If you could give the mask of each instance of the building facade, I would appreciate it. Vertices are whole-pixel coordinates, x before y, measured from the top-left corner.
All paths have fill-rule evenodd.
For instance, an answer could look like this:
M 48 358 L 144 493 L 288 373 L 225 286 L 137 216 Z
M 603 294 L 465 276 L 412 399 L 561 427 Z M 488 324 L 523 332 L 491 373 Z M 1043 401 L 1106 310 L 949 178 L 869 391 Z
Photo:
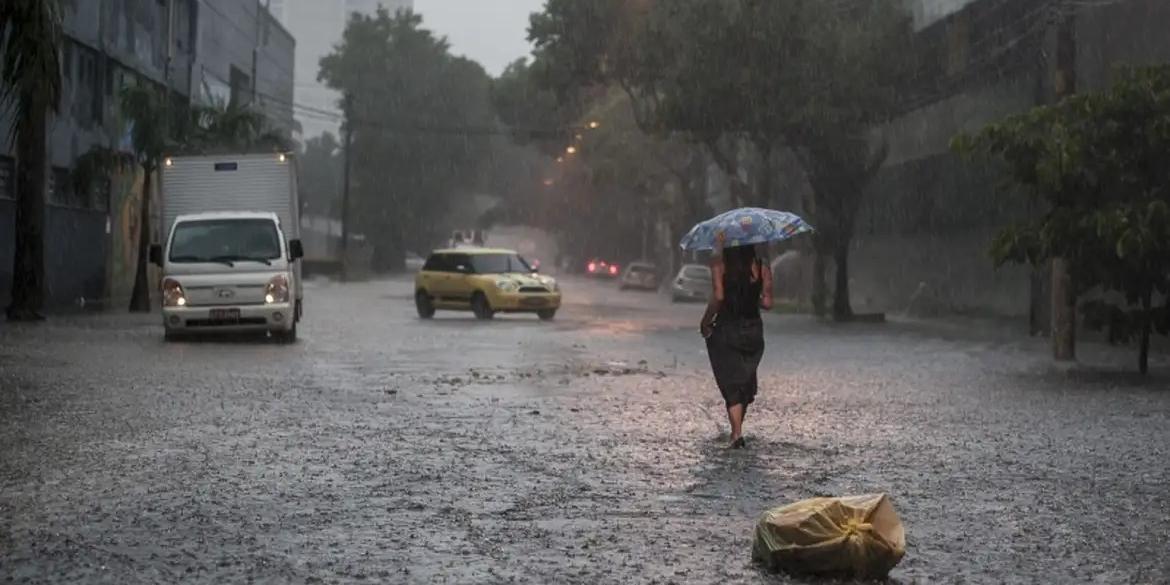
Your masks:
M 337 135 L 340 123 L 339 94 L 317 81 L 320 59 L 333 52 L 335 45 L 341 42 L 345 27 L 352 14 L 374 15 L 380 7 L 393 13 L 400 10 L 413 10 L 413 0 L 269 0 L 269 10 L 297 39 L 294 101 L 303 108 L 298 109 L 297 116 L 305 139 L 327 132 Z
M 176 98 L 204 104 L 220 101 L 254 102 L 266 112 L 274 126 L 292 129 L 294 39 L 256 0 L 89 0 L 66 4 L 62 58 L 63 93 L 59 113 L 50 121 L 49 154 L 50 161 L 46 221 L 46 291 L 49 307 L 120 305 L 127 303 L 136 263 L 143 179 L 137 167 L 118 172 L 91 190 L 73 189 L 77 160 L 96 147 L 132 152 L 128 124 L 119 111 L 119 95 L 124 87 L 146 84 L 169 89 Z M 0 303 L 6 304 L 11 285 L 14 233 L 14 153 L 12 143 L 0 141 Z M 0 112 L 0 127 L 9 127 L 11 112 Z
M 1090 91 L 1107 87 L 1115 66 L 1170 63 L 1170 37 L 1165 36 L 1163 23 L 1170 22 L 1170 4 L 1162 0 L 1135 0 L 1094 3 L 1053 0 L 914 0 L 920 61 L 919 84 L 905 89 L 903 113 L 875 130 L 875 138 L 889 144 L 889 159 L 865 195 L 851 267 L 855 294 L 861 303 L 892 312 L 905 309 L 918 291 L 925 291 L 944 312 L 1044 319 L 1046 315 L 1046 276 L 1018 266 L 996 270 L 987 254 L 992 238 L 1002 226 L 1039 210 L 1028 209 L 1028 198 L 1004 188 L 1000 172 L 961 160 L 949 147 L 956 133 L 977 130 L 1008 115 L 1022 112 L 1053 100 L 1055 27 L 1058 11 L 1075 19 L 1077 90 Z

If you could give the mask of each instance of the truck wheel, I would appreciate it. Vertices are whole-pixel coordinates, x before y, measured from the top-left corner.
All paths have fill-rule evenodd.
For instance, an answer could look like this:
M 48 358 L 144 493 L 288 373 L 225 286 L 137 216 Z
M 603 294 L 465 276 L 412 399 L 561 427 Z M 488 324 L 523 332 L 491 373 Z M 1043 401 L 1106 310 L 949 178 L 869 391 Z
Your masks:
M 273 337 L 278 343 L 287 344 L 295 343 L 297 339 L 297 326 L 294 321 L 292 328 L 286 331 L 279 331 L 273 332 Z
M 541 310 L 537 312 L 539 318 L 544 321 L 550 321 L 554 319 L 557 312 L 555 309 L 547 309 L 545 310 Z
M 471 305 L 474 315 L 481 320 L 489 320 L 494 317 L 494 313 L 486 296 L 481 292 L 476 292 L 472 299 Z
M 432 319 L 436 311 L 429 297 L 425 291 L 420 290 L 416 292 L 415 298 L 416 308 L 419 318 L 424 319 Z

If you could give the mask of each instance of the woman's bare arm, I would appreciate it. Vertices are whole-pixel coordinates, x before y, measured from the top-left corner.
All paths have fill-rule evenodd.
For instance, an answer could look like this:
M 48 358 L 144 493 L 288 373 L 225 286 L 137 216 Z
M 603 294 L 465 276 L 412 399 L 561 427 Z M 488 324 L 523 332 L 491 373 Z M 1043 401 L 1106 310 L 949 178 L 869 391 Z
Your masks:
M 724 265 L 721 257 L 717 257 L 711 261 L 712 283 L 712 292 L 704 314 L 700 323 L 700 332 L 705 336 L 709 335 L 715 319 L 723 303 L 725 294 L 723 286 Z

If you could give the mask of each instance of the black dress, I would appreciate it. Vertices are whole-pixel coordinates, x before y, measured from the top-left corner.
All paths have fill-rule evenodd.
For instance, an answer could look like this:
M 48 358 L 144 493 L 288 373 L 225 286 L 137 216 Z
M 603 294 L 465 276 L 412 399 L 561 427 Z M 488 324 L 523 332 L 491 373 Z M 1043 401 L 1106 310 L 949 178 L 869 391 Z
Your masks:
M 746 406 L 754 401 L 758 388 L 757 372 L 765 347 L 759 304 L 763 285 L 763 271 L 759 271 L 761 278 L 753 282 L 749 279 L 729 279 L 726 273 L 723 280 L 724 300 L 716 317 L 712 334 L 707 339 L 708 352 L 715 379 L 727 407 L 739 404 Z

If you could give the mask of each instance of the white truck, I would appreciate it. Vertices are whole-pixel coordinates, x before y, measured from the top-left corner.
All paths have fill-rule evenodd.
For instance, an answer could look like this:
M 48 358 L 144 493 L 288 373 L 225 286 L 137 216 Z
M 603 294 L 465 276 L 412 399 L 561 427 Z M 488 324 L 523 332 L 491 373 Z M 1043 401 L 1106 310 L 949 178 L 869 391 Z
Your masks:
M 303 292 L 300 262 L 304 252 L 299 237 L 299 207 L 294 159 L 287 153 L 263 154 L 179 156 L 165 158 L 160 173 L 161 226 L 166 242 L 150 248 L 151 261 L 162 268 L 163 323 L 167 340 L 203 332 L 268 332 L 278 341 L 295 342 L 298 324 L 303 314 Z

